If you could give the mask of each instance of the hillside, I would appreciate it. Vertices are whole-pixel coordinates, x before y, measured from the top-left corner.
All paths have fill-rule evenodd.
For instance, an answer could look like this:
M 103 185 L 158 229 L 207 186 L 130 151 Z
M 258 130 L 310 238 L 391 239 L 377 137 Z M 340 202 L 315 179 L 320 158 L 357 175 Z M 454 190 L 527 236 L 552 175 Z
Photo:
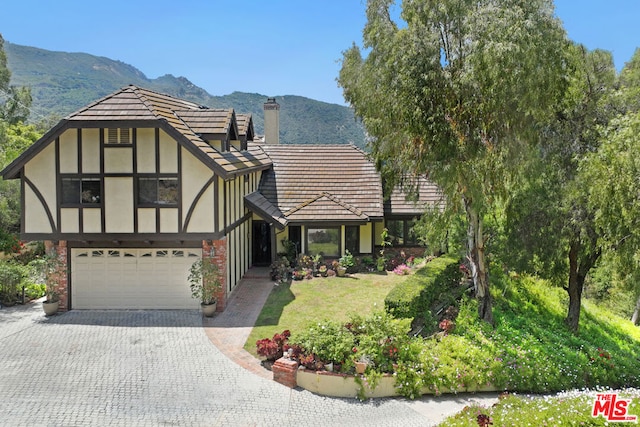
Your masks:
M 213 96 L 184 77 L 176 77 L 169 74 L 153 79 L 147 78 L 145 74 L 133 66 L 119 61 L 83 53 L 57 52 L 5 42 L 8 66 L 12 74 L 11 84 L 31 87 L 33 99 L 32 120 L 53 116 L 58 119 L 124 86 L 131 84 L 190 100 L 214 108 L 234 108 L 238 113 L 252 113 L 256 134 L 263 134 L 263 105 L 268 95 L 237 92 L 221 96 Z M 352 143 L 362 147 L 365 139 L 363 127 L 356 121 L 352 111 L 344 106 L 322 102 L 299 96 L 275 96 L 281 106 L 280 115 L 281 143 Z

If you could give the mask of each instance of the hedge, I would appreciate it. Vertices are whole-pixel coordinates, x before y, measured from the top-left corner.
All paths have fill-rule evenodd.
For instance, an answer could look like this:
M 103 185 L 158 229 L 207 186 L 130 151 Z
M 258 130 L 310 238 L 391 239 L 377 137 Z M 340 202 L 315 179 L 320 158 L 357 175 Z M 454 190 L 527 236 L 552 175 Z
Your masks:
M 450 256 L 443 256 L 432 260 L 405 281 L 399 284 L 391 290 L 385 299 L 385 310 L 396 318 L 414 318 L 425 313 L 440 294 L 442 290 L 461 278 L 458 259 Z

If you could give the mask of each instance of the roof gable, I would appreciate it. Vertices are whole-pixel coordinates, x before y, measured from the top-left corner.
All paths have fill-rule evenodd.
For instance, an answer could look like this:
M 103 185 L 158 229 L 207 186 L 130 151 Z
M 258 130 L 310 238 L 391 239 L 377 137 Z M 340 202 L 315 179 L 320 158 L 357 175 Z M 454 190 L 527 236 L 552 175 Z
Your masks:
M 223 153 L 211 146 L 201 135 L 199 131 L 221 129 L 230 138 L 238 139 L 238 130 L 234 110 L 213 110 L 192 102 L 137 87 L 132 85 L 121 89 L 67 116 L 0 173 L 5 179 L 16 178 L 24 164 L 58 137 L 61 133 L 70 128 L 158 127 L 166 132 L 224 179 L 229 179 L 237 175 L 270 168 L 271 162 L 258 146 L 245 150 L 232 149 Z M 205 120 L 217 117 L 221 111 L 225 111 L 222 121 L 207 124 Z
M 235 113 L 233 109 L 200 109 L 198 110 L 176 110 L 175 113 L 181 119 L 197 134 L 209 140 L 214 139 L 219 139 L 225 141 L 238 139 L 238 131 Z
M 260 192 L 289 219 L 289 215 L 299 218 L 314 210 L 322 203 L 326 209 L 322 213 L 322 220 L 343 220 L 347 217 L 360 220 L 368 218 L 382 218 L 383 212 L 381 179 L 374 166 L 362 151 L 351 145 L 265 145 L 261 145 L 273 163 L 273 169 L 266 172 L 260 185 Z
M 289 221 L 298 221 L 302 222 L 317 221 L 364 221 L 368 220 L 368 216 L 359 209 L 344 202 L 327 192 L 323 192 L 312 199 L 306 201 L 284 213 Z

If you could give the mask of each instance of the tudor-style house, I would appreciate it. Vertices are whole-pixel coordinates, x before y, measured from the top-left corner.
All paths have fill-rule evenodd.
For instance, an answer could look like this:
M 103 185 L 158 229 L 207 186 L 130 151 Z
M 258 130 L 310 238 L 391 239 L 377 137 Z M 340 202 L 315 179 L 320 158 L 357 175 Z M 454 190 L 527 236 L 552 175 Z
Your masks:
M 356 254 L 373 254 L 383 227 L 389 226 L 396 244 L 411 244 L 410 224 L 428 205 L 441 202 L 441 194 L 432 183 L 423 182 L 418 203 L 409 202 L 397 191 L 385 203 L 380 177 L 364 152 L 351 145 L 278 145 L 279 106 L 272 97 L 265 104 L 265 140 L 255 140 L 251 115 L 236 114 L 233 109 L 214 109 L 130 85 L 66 117 L 0 173 L 6 179 L 21 179 L 22 235 L 23 240 L 43 240 L 65 260 L 67 276 L 61 291 L 61 309 L 170 308 L 196 308 L 199 302 L 191 297 L 187 279 L 189 267 L 199 257 L 213 257 L 224 277 L 217 310 L 224 310 L 226 299 L 252 264 L 271 264 L 285 239 L 295 242 L 300 252 L 338 258 L 347 249 Z

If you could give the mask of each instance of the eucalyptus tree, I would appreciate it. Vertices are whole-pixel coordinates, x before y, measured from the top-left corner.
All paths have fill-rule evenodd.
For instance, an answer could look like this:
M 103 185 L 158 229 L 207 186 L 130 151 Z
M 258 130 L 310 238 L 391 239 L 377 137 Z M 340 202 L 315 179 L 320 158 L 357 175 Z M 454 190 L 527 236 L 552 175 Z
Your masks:
M 571 330 L 578 331 L 582 295 L 585 280 L 602 253 L 600 238 L 595 221 L 595 212 L 588 202 L 588 187 L 598 185 L 578 172 L 588 154 L 597 151 L 601 140 L 601 127 L 607 125 L 615 111 L 611 102 L 616 83 L 616 73 L 610 52 L 599 50 L 589 51 L 581 45 L 570 45 L 568 49 L 569 67 L 569 85 L 554 119 L 544 131 L 545 145 L 529 158 L 530 173 L 524 184 L 514 190 L 508 203 L 507 212 L 507 233 L 508 250 L 518 267 L 561 282 L 569 297 L 566 322 Z
M 0 170 L 13 160 L 40 136 L 33 126 L 21 123 L 28 117 L 31 101 L 30 89 L 24 87 L 18 88 L 10 85 L 11 72 L 8 68 L 6 55 L 4 51 L 4 40 L 0 34 Z M 13 181 L 9 182 L 0 178 L 0 236 L 9 232 L 19 232 L 20 203 L 18 182 Z
M 638 190 L 640 179 L 640 158 L 637 154 L 640 150 L 640 49 L 637 49 L 632 58 L 624 67 L 620 75 L 620 86 L 613 97 L 619 116 L 602 129 L 601 145 L 599 150 L 589 155 L 581 170 L 587 181 L 594 183 L 589 188 L 589 201 L 595 212 L 595 219 L 601 235 L 601 242 L 606 249 L 612 251 L 617 275 L 623 278 L 623 286 L 635 293 L 636 301 L 631 320 L 637 325 L 640 319 L 640 196 Z
M 26 121 L 29 115 L 29 110 L 32 101 L 31 92 L 28 87 L 18 87 L 10 85 L 11 73 L 7 65 L 7 61 L 6 54 L 4 50 L 4 39 L 0 34 L 0 120 L 13 124 Z
M 344 52 L 338 82 L 344 91 L 344 95 L 372 138 L 370 145 L 371 153 L 389 188 L 408 179 L 426 175 L 441 187 L 450 206 L 467 214 L 467 255 L 471 268 L 481 319 L 493 322 L 483 217 L 495 201 L 506 193 L 511 172 L 515 169 L 523 147 L 540 141 L 539 124 L 547 120 L 564 90 L 565 47 L 567 42 L 561 23 L 555 16 L 551 0 L 403 0 L 400 19 L 392 19 L 393 0 L 368 0 L 367 5 L 367 22 L 363 31 L 363 49 L 355 45 Z

